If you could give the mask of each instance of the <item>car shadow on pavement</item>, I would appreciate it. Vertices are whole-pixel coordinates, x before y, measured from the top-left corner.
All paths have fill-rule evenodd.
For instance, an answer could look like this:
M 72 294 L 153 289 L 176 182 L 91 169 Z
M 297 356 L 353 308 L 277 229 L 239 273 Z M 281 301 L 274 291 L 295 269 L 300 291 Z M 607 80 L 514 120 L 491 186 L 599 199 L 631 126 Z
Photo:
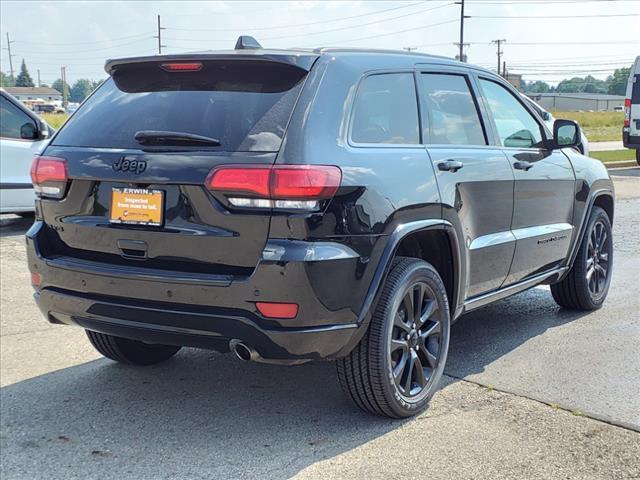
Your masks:
M 357 447 L 401 426 L 404 422 L 373 417 L 360 412 L 351 405 L 338 386 L 333 363 L 316 363 L 293 367 L 282 367 L 241 362 L 231 355 L 191 349 L 185 349 L 168 362 L 150 367 L 130 367 L 102 359 L 57 371 L 1 388 L 1 441 L 3 478 L 41 478 L 46 471 L 49 478 L 64 478 L 68 472 L 75 478 L 103 478 L 101 471 L 110 471 L 111 478 L 288 478 L 309 465 Z
M 231 355 L 191 349 L 185 349 L 170 361 L 151 367 L 129 367 L 101 359 L 50 373 L 4 387 L 1 391 L 1 410 L 3 471 L 7 478 L 36 478 L 46 471 L 53 477 L 63 476 L 69 466 L 78 478 L 96 477 L 96 469 L 110 469 L 114 478 L 200 477 L 196 472 L 205 472 L 208 478 L 287 478 L 312 464 L 355 448 L 402 426 L 404 422 L 373 417 L 358 411 L 340 391 L 333 363 L 314 363 L 290 368 L 241 362 Z M 448 374 L 459 377 L 482 371 L 488 364 L 546 330 L 573 320 L 581 315 L 556 309 L 548 291 L 535 289 L 463 317 L 453 328 Z M 453 380 L 445 377 L 443 385 Z
M 33 216 L 22 217 L 11 215 L 2 215 L 0 218 L 0 237 L 14 236 L 19 235 L 24 235 L 34 222 Z
M 449 354 L 445 373 L 456 378 L 462 378 L 483 372 L 485 368 L 531 339 L 543 334 L 548 330 L 576 320 L 590 313 L 559 308 L 547 287 L 538 287 L 487 306 L 463 316 L 452 327 Z

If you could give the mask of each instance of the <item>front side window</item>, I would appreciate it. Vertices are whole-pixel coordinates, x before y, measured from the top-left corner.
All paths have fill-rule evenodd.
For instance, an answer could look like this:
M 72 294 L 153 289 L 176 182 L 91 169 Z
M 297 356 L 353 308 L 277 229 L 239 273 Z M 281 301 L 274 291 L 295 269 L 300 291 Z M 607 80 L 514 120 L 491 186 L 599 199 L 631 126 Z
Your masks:
M 365 78 L 359 87 L 354 107 L 351 134 L 352 141 L 364 144 L 419 144 L 419 124 L 414 79 L 412 73 L 390 73 L 372 75 Z
M 452 74 L 434 74 L 426 73 L 420 75 L 421 83 L 421 98 L 423 130 L 423 137 L 428 144 L 481 145 L 486 145 L 486 139 L 479 116 L 477 107 L 467 82 L 464 76 Z
M 503 147 L 528 148 L 542 148 L 544 144 L 541 128 L 534 118 L 515 97 L 507 89 L 495 82 L 482 79 L 480 80 L 485 96 L 488 101 L 490 110 L 494 120 L 500 141 Z
M 0 95 L 0 137 L 18 139 L 32 139 L 32 136 L 25 135 L 25 126 L 29 132 L 33 132 L 34 124 L 31 118 L 14 105 L 4 97 Z

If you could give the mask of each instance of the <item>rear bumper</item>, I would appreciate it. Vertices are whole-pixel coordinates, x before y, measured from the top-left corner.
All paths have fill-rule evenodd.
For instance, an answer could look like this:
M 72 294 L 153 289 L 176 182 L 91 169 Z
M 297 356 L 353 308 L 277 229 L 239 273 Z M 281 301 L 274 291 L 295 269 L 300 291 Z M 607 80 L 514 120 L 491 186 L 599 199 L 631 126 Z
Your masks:
M 640 135 L 630 135 L 629 130 L 625 128 L 623 131 L 623 147 L 631 149 L 640 149 Z
M 255 349 L 263 361 L 279 363 L 297 363 L 308 360 L 331 359 L 348 353 L 360 337 L 362 327 L 357 320 L 366 290 L 356 280 L 361 259 L 356 253 L 343 245 L 326 243 L 311 252 L 310 244 L 302 245 L 297 242 L 269 242 L 264 258 L 251 277 L 238 280 L 217 276 L 190 276 L 151 274 L 139 267 L 126 271 L 121 267 L 60 257 L 44 258 L 39 247 L 43 224 L 37 221 L 26 235 L 29 270 L 41 274 L 42 282 L 34 296 L 41 311 L 50 322 L 80 326 L 86 329 L 152 343 L 170 344 L 228 351 L 230 340 L 238 340 Z M 262 317 L 255 308 L 255 301 L 294 302 L 299 304 L 299 315 L 293 319 L 271 319 Z

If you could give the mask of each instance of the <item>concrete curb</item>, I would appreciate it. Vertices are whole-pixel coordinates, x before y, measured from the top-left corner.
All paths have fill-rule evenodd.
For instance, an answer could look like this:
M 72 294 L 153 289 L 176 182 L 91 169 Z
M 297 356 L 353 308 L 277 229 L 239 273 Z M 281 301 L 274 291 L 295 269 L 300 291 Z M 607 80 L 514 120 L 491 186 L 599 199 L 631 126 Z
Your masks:
M 628 161 L 610 162 L 604 163 L 605 166 L 609 169 L 632 167 L 638 166 L 638 163 L 634 160 L 626 160 Z

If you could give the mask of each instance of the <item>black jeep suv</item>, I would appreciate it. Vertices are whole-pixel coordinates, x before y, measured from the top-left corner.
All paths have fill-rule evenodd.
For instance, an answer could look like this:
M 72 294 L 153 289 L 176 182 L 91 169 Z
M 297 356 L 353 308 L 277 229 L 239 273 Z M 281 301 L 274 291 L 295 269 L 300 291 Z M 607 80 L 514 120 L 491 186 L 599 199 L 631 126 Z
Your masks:
M 603 165 L 576 152 L 580 129 L 574 122 L 558 120 L 552 133 L 509 84 L 488 70 L 434 56 L 403 52 L 339 49 L 280 51 L 263 49 L 241 40 L 233 51 L 131 58 L 107 61 L 109 77 L 63 126 L 31 168 L 37 195 L 36 221 L 27 234 L 28 258 L 37 303 L 49 322 L 83 327 L 95 349 L 110 359 L 140 366 L 167 360 L 184 345 L 234 353 L 242 360 L 287 364 L 335 358 L 340 384 L 362 410 L 391 417 L 407 417 L 423 410 L 436 389 L 446 362 L 451 323 L 464 313 L 542 283 L 550 284 L 553 297 L 561 307 L 590 310 L 602 306 L 611 280 L 614 187 Z

